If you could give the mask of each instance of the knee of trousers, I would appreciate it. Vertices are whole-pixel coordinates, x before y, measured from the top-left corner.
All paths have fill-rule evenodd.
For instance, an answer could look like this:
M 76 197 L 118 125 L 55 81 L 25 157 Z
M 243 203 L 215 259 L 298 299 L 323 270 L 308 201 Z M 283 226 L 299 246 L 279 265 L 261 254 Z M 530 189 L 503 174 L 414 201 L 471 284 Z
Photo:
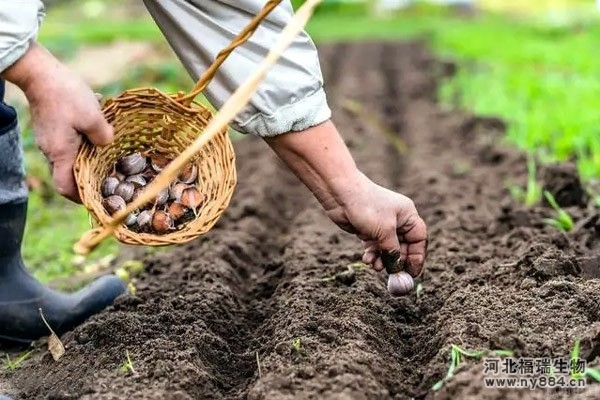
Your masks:
M 0 204 L 4 204 L 23 201 L 27 196 L 27 187 L 25 181 L 24 158 L 19 125 L 18 124 L 16 111 L 11 107 L 4 103 L 4 82 L 0 80 Z

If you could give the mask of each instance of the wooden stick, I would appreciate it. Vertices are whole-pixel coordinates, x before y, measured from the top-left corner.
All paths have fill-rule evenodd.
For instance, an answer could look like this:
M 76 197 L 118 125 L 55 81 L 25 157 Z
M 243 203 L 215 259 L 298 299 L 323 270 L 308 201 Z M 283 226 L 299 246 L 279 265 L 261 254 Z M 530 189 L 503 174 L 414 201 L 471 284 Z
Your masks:
M 145 189 L 137 199 L 128 204 L 126 208 L 117 213 L 106 226 L 93 229 L 85 233 L 73 247 L 76 254 L 87 254 L 100 244 L 104 240 L 109 237 L 131 212 L 153 199 L 161 190 L 170 185 L 187 163 L 207 143 L 223 129 L 227 127 L 232 120 L 250 100 L 268 71 L 275 63 L 288 46 L 289 47 L 297 35 L 301 32 L 312 15 L 314 8 L 323 0 L 307 0 L 297 11 L 292 19 L 283 30 L 277 42 L 252 76 L 238 88 L 209 123 L 204 131 L 188 148 L 172 161 L 166 167 Z

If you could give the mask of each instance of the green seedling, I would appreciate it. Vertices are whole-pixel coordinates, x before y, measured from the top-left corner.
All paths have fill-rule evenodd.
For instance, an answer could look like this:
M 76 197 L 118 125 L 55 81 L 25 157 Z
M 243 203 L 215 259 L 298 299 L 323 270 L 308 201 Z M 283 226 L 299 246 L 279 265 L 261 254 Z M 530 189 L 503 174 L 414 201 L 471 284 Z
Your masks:
M 295 352 L 299 353 L 301 348 L 301 339 L 299 338 L 297 338 L 292 341 L 292 348 Z
M 33 352 L 33 350 L 30 350 L 16 359 L 17 360 L 11 360 L 10 356 L 6 353 L 5 369 L 8 370 L 13 371 L 20 366 L 20 364 L 28 358 Z
M 122 373 L 126 373 L 129 371 L 135 374 L 135 370 L 129 354 L 128 350 L 126 350 L 126 360 L 120 367 L 120 369 Z
M 512 356 L 513 352 L 509 350 L 493 350 L 495 351 L 483 350 L 467 351 L 455 345 L 451 345 L 450 356 L 450 365 L 445 377 L 441 380 L 435 383 L 432 389 L 436 391 L 440 390 L 446 382 L 454 377 L 454 372 L 461 362 L 463 357 L 479 360 L 485 355 L 490 353 L 497 356 Z
M 551 193 L 547 191 L 544 191 L 544 194 L 548 202 L 554 210 L 555 210 L 556 214 L 555 218 L 545 218 L 544 222 L 564 232 L 568 232 L 573 228 L 574 224 L 572 219 L 567 212 L 560 207 Z
M 363 269 L 368 268 L 368 265 L 362 262 L 355 262 L 348 265 L 348 269 L 351 270 L 352 268 L 357 269 Z
M 534 158 L 531 155 L 528 159 L 527 166 L 528 175 L 527 184 L 527 189 L 525 197 L 525 204 L 530 207 L 538 203 L 541 198 L 542 188 L 537 182 L 536 177 L 536 163 Z
M 423 290 L 423 286 L 422 283 L 418 283 L 416 286 L 416 298 L 419 299 L 421 294 Z
M 590 367 L 586 367 L 585 371 L 581 372 L 577 371 L 576 365 L 571 365 L 571 375 L 570 373 L 572 379 L 580 379 L 584 377 L 588 377 L 600 383 L 600 371 Z M 577 339 L 572 350 L 571 355 L 571 360 L 576 361 L 580 359 L 580 341 L 581 340 Z M 571 364 L 576 364 L 575 362 Z

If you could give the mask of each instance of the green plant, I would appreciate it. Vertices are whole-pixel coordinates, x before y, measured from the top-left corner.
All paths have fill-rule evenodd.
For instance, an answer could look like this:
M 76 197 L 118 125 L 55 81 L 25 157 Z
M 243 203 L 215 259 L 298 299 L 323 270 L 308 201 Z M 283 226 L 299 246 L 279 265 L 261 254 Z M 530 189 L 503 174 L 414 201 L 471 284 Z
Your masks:
M 121 363 L 120 369 L 122 373 L 127 373 L 128 371 L 135 374 L 135 370 L 129 354 L 128 350 L 126 350 L 126 360 L 122 365 Z
M 509 350 L 495 350 L 493 351 L 485 350 L 467 351 L 455 345 L 451 345 L 450 356 L 450 364 L 445 377 L 441 380 L 435 383 L 432 389 L 436 391 L 440 390 L 443 386 L 445 382 L 453 378 L 455 369 L 459 366 L 462 360 L 462 357 L 470 358 L 479 360 L 485 355 L 490 353 L 497 356 L 512 356 L 513 352 Z
M 537 168 L 535 158 L 530 153 L 527 163 L 527 180 L 526 189 L 524 190 L 520 187 L 511 185 L 509 189 L 513 198 L 514 198 L 518 201 L 522 202 L 530 208 L 539 202 L 542 196 L 542 187 L 537 181 L 537 173 L 536 175 Z
M 550 192 L 544 190 L 544 195 L 551 206 L 555 210 L 556 214 L 555 218 L 545 218 L 544 222 L 564 232 L 570 231 L 573 227 L 574 223 L 570 215 L 559 206 L 554 197 Z
M 295 352 L 299 353 L 301 348 L 301 339 L 299 338 L 295 338 L 292 342 L 292 348 Z
M 572 379 L 580 379 L 584 377 L 588 377 L 600 383 L 600 370 L 595 369 L 590 367 L 586 367 L 584 372 L 578 372 L 576 366 L 577 366 L 576 362 L 580 360 L 580 341 L 581 340 L 577 339 L 572 350 L 571 355 L 571 373 L 570 375 Z
M 7 353 L 6 355 L 5 368 L 8 370 L 12 371 L 19 367 L 21 363 L 31 356 L 30 355 L 34 352 L 31 350 L 18 357 L 17 359 L 13 361 Z

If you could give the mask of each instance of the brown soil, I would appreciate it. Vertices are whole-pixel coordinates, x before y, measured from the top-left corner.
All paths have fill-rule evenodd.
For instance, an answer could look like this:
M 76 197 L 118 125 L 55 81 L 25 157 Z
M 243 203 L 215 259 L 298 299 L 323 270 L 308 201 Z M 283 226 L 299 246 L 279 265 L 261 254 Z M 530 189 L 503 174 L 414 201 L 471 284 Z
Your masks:
M 567 357 L 577 337 L 582 339 L 582 355 L 597 366 L 600 349 L 600 218 L 597 210 L 583 208 L 573 171 L 566 168 L 544 174 L 549 189 L 557 179 L 578 225 L 571 234 L 561 234 L 541 221 L 552 212 L 546 205 L 529 210 L 511 201 L 506 182 L 526 183 L 526 160 L 519 152 L 500 146 L 505 127 L 502 121 L 441 110 L 435 99 L 438 72 L 453 69 L 435 61 L 420 43 L 366 43 L 323 46 L 320 54 L 335 118 L 361 169 L 379 183 L 412 197 L 428 224 L 430 236 L 429 256 L 420 294 L 396 299 L 387 294 L 384 276 L 371 270 L 347 267 L 361 257 L 360 243 L 331 223 L 310 195 L 260 141 L 251 137 L 236 143 L 240 180 L 232 205 L 211 233 L 191 244 L 147 257 L 136 295 L 123 297 L 114 306 L 62 338 L 68 351 L 58 363 L 41 351 L 5 378 L 4 388 L 20 399 L 379 399 L 550 399 L 550 390 L 485 389 L 482 361 L 467 359 L 439 392 L 430 389 L 447 372 L 451 344 L 467 349 L 511 349 L 519 357 Z M 585 399 L 600 398 L 598 386 L 589 385 L 585 392 L 555 393 L 553 398 Z M 118 368 L 129 351 L 136 373 L 123 374 Z

